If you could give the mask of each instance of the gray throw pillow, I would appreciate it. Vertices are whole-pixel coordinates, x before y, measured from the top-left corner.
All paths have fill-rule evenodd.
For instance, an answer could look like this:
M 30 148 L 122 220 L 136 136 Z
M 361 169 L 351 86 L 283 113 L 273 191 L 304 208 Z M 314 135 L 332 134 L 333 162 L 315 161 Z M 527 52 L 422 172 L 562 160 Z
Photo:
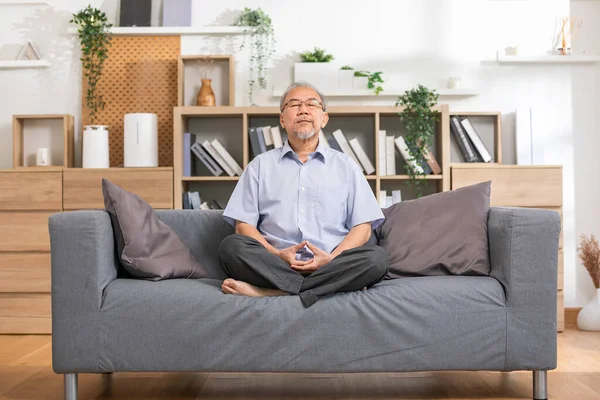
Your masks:
M 189 249 L 172 229 L 159 219 L 151 205 L 136 195 L 127 191 L 103 178 L 102 187 L 105 207 L 111 218 L 120 261 L 125 270 L 134 277 L 155 281 L 173 278 L 189 278 L 196 279 L 209 277 L 206 271 L 194 258 Z
M 375 231 L 380 246 L 387 251 L 390 257 L 390 265 L 387 279 L 416 276 L 451 275 L 490 275 L 490 266 L 487 224 L 490 200 L 491 180 L 450 191 L 437 193 L 417 199 L 399 202 L 384 210 L 385 221 Z

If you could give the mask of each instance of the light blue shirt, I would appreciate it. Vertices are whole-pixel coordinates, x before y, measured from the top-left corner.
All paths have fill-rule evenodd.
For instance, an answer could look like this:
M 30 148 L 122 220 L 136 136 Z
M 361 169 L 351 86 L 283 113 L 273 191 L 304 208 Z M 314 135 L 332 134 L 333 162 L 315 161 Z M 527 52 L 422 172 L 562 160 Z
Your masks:
M 373 230 L 384 221 L 384 216 L 370 186 L 360 168 L 353 159 L 341 152 L 324 146 L 320 143 L 304 165 L 286 141 L 284 146 L 261 154 L 253 159 L 244 170 L 228 202 L 223 214 L 226 221 L 235 227 L 236 219 L 254 226 L 271 245 L 278 249 L 283 249 L 299 243 L 305 240 L 330 253 L 335 249 L 353 227 L 359 224 L 370 222 Z

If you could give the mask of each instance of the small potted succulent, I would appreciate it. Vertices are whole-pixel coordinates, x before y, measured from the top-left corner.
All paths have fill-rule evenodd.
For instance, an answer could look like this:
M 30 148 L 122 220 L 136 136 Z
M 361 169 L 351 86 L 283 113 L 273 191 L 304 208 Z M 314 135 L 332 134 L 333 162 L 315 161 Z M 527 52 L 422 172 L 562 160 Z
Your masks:
M 335 88 L 335 83 L 337 79 L 337 67 L 331 62 L 334 58 L 333 54 L 328 54 L 321 48 L 315 47 L 313 51 L 306 51 L 300 54 L 301 62 L 295 64 L 294 73 L 294 81 L 306 81 L 314 85 L 320 89 Z

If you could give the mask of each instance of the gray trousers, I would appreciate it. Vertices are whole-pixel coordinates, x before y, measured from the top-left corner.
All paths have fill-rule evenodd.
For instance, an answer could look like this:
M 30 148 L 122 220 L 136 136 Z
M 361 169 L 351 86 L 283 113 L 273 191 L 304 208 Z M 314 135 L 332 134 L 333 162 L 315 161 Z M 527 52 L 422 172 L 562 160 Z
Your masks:
M 289 264 L 279 257 L 271 253 L 259 242 L 255 239 L 241 234 L 232 234 L 224 239 L 219 246 L 218 253 L 220 264 L 224 272 L 231 278 L 243 281 L 262 288 L 275 288 L 291 294 L 298 294 L 305 307 L 309 307 L 323 296 L 337 292 L 345 292 L 359 290 L 365 287 L 370 287 L 383 279 L 387 274 L 389 267 L 389 257 L 386 251 L 378 245 L 368 244 L 348 250 L 343 251 L 329 263 L 310 274 L 306 276 L 291 268 Z

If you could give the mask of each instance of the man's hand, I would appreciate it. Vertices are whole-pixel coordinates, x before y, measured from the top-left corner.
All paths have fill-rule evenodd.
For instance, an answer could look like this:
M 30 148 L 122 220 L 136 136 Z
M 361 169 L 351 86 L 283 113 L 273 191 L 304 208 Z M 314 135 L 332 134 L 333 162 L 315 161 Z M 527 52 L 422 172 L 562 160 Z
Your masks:
M 301 273 L 311 273 L 330 262 L 334 258 L 331 254 L 324 251 L 308 242 L 306 242 L 307 247 L 312 251 L 314 255 L 313 259 L 305 262 L 301 265 L 292 265 L 293 269 Z
M 299 267 L 307 264 L 312 262 L 312 260 L 304 261 L 296 260 L 296 252 L 305 246 L 308 242 L 304 241 L 296 245 L 277 251 L 276 254 L 278 256 L 288 263 L 292 268 L 295 266 Z

